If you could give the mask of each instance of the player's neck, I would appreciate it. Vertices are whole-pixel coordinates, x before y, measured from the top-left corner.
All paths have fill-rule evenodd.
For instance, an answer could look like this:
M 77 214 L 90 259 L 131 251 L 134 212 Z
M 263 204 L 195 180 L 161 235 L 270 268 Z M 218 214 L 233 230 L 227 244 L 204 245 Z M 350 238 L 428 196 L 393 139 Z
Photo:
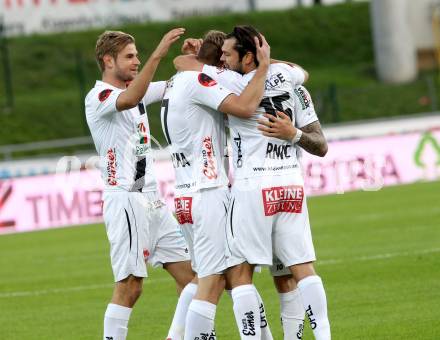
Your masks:
M 107 83 L 113 86 L 121 89 L 125 89 L 126 87 L 126 81 L 120 79 L 104 72 L 102 76 L 102 81 Z
M 247 74 L 257 69 L 256 65 L 253 63 L 249 65 L 245 65 L 244 64 L 243 69 L 244 74 Z

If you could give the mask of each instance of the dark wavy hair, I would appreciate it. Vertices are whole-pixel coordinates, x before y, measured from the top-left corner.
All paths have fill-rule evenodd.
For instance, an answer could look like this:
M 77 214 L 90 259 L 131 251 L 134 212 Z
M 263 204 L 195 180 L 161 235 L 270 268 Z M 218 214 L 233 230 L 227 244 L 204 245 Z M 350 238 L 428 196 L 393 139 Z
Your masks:
M 247 25 L 241 25 L 239 26 L 235 26 L 232 32 L 226 35 L 226 39 L 236 38 L 236 43 L 234 49 L 239 53 L 240 62 L 246 54 L 246 53 L 251 52 L 253 55 L 257 67 L 259 64 L 256 54 L 256 45 L 253 37 L 258 37 L 260 45 L 262 45 L 262 39 L 260 34 L 253 26 Z

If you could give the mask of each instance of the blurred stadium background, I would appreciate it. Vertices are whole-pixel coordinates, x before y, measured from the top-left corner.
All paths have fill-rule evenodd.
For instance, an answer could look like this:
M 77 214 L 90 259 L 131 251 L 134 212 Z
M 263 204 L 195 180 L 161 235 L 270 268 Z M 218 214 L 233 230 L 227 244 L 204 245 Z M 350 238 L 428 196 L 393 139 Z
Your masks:
M 272 56 L 300 64 L 310 72 L 309 88 L 329 143 L 329 154 L 323 159 L 304 155 L 303 164 L 309 201 L 319 271 L 326 283 L 334 339 L 440 339 L 440 0 L 382 0 L 360 1 L 328 0 L 243 0 L 205 1 L 187 0 L 5 0 L 1 2 L 0 27 L 0 339 L 96 339 L 100 337 L 103 312 L 112 290 L 112 278 L 101 208 L 102 184 L 95 166 L 97 161 L 84 116 L 83 97 L 100 76 L 94 58 L 94 42 L 104 28 L 120 29 L 135 35 L 140 56 L 145 60 L 164 32 L 175 25 L 187 28 L 186 36 L 196 37 L 213 28 L 228 32 L 236 24 L 252 24 L 263 32 L 271 45 Z M 129 339 L 161 339 L 165 337 L 176 300 L 172 281 L 161 270 L 153 270 L 130 322 Z M 151 133 L 156 140 L 156 165 L 160 190 L 170 204 L 173 196 L 173 172 L 166 150 L 159 117 L 159 105 L 149 107 Z M 275 339 L 281 339 L 277 296 L 266 271 L 255 278 L 265 300 Z M 220 339 L 238 339 L 229 298 L 223 297 L 218 314 L 217 332 Z M 181 49 L 176 45 L 159 66 L 155 79 L 168 79 L 174 72 L 171 61 Z M 311 332 L 306 328 L 305 339 L 312 339 Z

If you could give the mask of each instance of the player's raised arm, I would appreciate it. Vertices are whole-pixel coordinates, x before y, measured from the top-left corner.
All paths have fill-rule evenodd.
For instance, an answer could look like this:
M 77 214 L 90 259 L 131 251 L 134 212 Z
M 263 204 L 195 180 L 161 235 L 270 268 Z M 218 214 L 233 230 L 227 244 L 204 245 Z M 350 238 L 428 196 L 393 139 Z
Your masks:
M 164 35 L 162 39 L 138 75 L 134 79 L 128 88 L 118 96 L 116 103 L 116 107 L 118 111 L 121 111 L 135 107 L 141 100 L 145 94 L 158 66 L 160 61 L 168 52 L 170 46 L 180 38 L 180 36 L 184 34 L 185 30 L 184 28 L 175 28 Z
M 219 111 L 243 118 L 249 118 L 254 115 L 262 99 L 264 92 L 264 86 L 270 62 L 270 46 L 261 34 L 262 40 L 261 46 L 257 37 L 255 37 L 256 47 L 256 56 L 259 62 L 259 65 L 254 76 L 244 90 L 239 96 L 233 95 L 226 97 L 219 107 Z

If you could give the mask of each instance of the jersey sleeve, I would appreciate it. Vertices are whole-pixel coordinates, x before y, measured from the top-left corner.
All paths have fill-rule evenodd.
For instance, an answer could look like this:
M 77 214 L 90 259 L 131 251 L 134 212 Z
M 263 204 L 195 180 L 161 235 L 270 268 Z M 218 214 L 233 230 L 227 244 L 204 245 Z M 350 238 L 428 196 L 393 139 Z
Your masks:
M 193 94 L 192 98 L 196 103 L 204 105 L 216 110 L 218 110 L 219 106 L 228 95 L 233 94 L 233 92 L 221 85 L 214 79 L 205 73 L 198 73 L 194 82 Z
M 116 102 L 118 97 L 123 90 L 107 87 L 109 88 L 103 87 L 98 90 L 90 92 L 85 101 L 86 108 L 86 112 L 93 117 L 97 119 L 105 116 L 113 114 L 118 112 L 116 106 Z
M 309 93 L 305 87 L 300 85 L 296 87 L 295 86 L 293 95 L 295 103 L 294 102 L 295 107 L 294 112 L 295 110 L 295 127 L 301 128 L 318 120 L 311 97 Z
M 283 63 L 276 63 L 277 66 L 281 67 L 285 70 L 287 71 L 290 76 L 292 86 L 302 85 L 304 83 L 305 79 L 305 75 L 304 71 L 301 67 L 293 66 Z
M 246 80 L 244 79 L 242 75 L 236 72 L 222 68 L 218 68 L 213 66 L 208 65 L 204 65 L 202 72 L 206 74 L 217 81 L 218 83 L 232 91 L 235 95 L 240 95 L 242 91 L 243 91 L 247 84 Z
M 166 86 L 166 81 L 160 81 L 156 82 L 150 82 L 146 93 L 143 99 L 145 104 L 145 105 L 149 105 L 153 103 L 161 101 L 165 92 Z

